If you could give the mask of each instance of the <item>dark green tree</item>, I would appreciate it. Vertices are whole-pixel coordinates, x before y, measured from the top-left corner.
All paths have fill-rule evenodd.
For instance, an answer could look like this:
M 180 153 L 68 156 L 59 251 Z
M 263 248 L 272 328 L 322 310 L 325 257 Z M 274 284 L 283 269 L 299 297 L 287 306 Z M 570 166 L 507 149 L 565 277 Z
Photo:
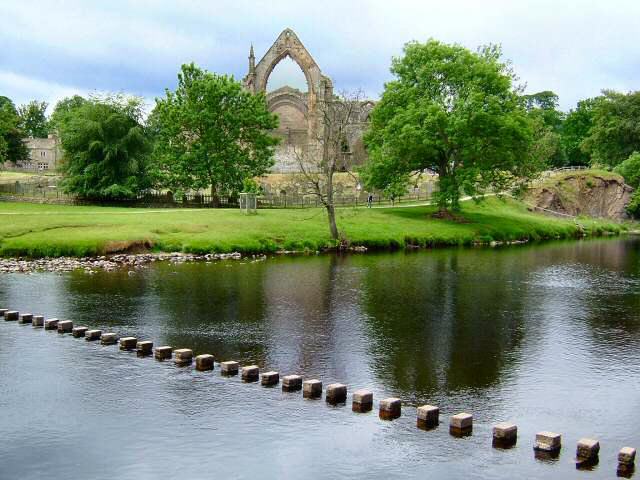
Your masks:
M 564 114 L 558 110 L 558 95 L 551 91 L 544 91 L 523 96 L 527 111 L 531 119 L 534 131 L 534 149 L 549 166 L 558 167 L 566 165 L 566 158 L 564 150 L 562 147 L 561 137 L 563 126 Z
M 591 157 L 589 153 L 584 151 L 582 147 L 583 142 L 587 137 L 593 125 L 594 112 L 594 108 L 600 97 L 579 101 L 576 108 L 569 111 L 564 120 L 561 133 L 561 142 L 567 164 L 574 166 L 585 166 L 590 164 Z
M 14 163 L 28 158 L 29 153 L 23 140 L 25 135 L 20 126 L 20 118 L 13 102 L 8 98 L 4 96 L 0 96 L 0 168 L 5 161 Z
M 142 123 L 142 100 L 135 98 L 126 98 L 122 96 L 110 96 L 105 98 L 93 98 L 71 111 L 68 118 L 61 125 L 60 134 L 64 155 L 62 187 L 65 191 L 87 199 L 100 200 L 132 198 L 149 186 L 147 171 L 148 156 L 151 146 Z
M 49 120 L 49 130 L 53 133 L 61 129 L 66 120 L 71 118 L 72 111 L 86 104 L 87 100 L 83 97 L 79 95 L 75 95 L 71 97 L 66 97 L 56 103 L 56 104 Z
M 156 100 L 156 106 L 150 118 L 150 126 L 155 142 L 154 157 L 157 175 L 162 185 L 179 190 L 210 189 L 213 203 L 217 205 L 221 194 L 241 191 L 245 179 L 265 174 L 273 164 L 274 148 L 278 141 L 268 132 L 277 127 L 277 116 L 269 112 L 264 94 L 255 95 L 243 89 L 240 83 L 228 76 L 211 73 L 191 65 L 183 65 L 178 77 L 178 86 L 175 92 L 167 90 L 165 97 Z
M 602 97 L 594 104 L 593 123 L 588 136 L 582 144 L 584 151 L 591 154 L 592 163 L 613 167 L 624 161 L 635 151 L 640 151 L 640 90 L 626 94 L 610 90 L 605 90 Z
M 640 152 L 635 152 L 616 167 L 614 171 L 623 176 L 626 183 L 635 189 L 631 201 L 627 207 L 627 212 L 634 217 L 640 217 Z
M 474 53 L 459 45 L 449 45 L 430 39 L 426 44 L 410 43 L 405 46 L 403 57 L 393 58 L 391 71 L 396 78 L 385 85 L 385 91 L 371 114 L 371 124 L 366 140 L 370 155 L 369 170 L 376 171 L 375 175 L 364 174 L 369 187 L 384 189 L 391 182 L 397 181 L 400 175 L 418 171 L 431 170 L 439 175 L 438 204 L 441 210 L 458 209 L 461 194 L 478 195 L 489 189 L 501 191 L 521 176 L 531 174 L 537 169 L 531 151 L 533 136 L 532 127 L 518 90 L 514 85 L 514 76 L 508 64 L 501 60 L 501 49 L 496 46 L 485 47 Z
M 18 109 L 18 114 L 20 118 L 20 126 L 27 136 L 35 138 L 46 138 L 49 130 L 47 117 L 46 116 L 46 110 L 48 106 L 47 102 L 42 102 L 35 100 L 33 100 L 28 103 L 20 106 Z

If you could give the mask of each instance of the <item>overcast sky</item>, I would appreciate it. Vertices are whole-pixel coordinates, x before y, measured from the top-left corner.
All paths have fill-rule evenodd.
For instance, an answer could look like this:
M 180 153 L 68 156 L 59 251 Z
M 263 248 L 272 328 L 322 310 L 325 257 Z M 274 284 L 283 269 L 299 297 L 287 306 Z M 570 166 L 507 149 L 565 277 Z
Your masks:
M 209 70 L 242 78 L 246 74 L 249 45 L 253 43 L 258 61 L 285 27 L 293 28 L 326 75 L 332 77 L 336 91 L 361 88 L 372 98 L 378 98 L 389 75 L 390 58 L 401 53 L 403 44 L 411 40 L 424 41 L 431 37 L 447 42 L 456 42 L 473 49 L 485 43 L 500 43 L 528 91 L 554 90 L 560 97 L 561 108 L 568 110 L 580 99 L 596 95 L 605 87 L 625 91 L 640 89 L 640 0 L 578 1 L 493 1 L 489 0 L 387 1 L 257 1 L 227 0 L 191 1 L 73 1 L 0 0 L 0 94 L 12 98 L 17 105 L 36 98 L 53 103 L 64 96 L 98 91 L 125 92 L 146 97 L 150 101 L 163 94 L 165 87 L 174 88 L 180 64 L 193 61 Z M 285 67 L 274 72 L 274 83 L 286 80 L 292 74 Z

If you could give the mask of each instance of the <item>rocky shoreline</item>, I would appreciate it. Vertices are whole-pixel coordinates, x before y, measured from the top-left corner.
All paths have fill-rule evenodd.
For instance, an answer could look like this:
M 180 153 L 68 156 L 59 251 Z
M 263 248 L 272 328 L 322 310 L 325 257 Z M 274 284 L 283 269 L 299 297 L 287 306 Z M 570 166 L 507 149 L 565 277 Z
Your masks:
M 196 255 L 198 254 L 170 253 L 117 254 L 106 256 L 77 258 L 73 257 L 42 258 L 36 259 L 14 258 L 0 258 L 0 273 L 19 273 L 52 272 L 60 273 L 83 270 L 90 274 L 99 271 L 114 271 L 120 269 L 135 270 L 156 262 L 168 262 L 174 264 L 180 264 L 190 262 L 207 262 L 225 260 L 239 260 L 243 258 L 249 258 L 253 260 L 262 260 L 267 258 L 263 255 L 255 255 L 248 257 L 244 257 L 239 253 Z

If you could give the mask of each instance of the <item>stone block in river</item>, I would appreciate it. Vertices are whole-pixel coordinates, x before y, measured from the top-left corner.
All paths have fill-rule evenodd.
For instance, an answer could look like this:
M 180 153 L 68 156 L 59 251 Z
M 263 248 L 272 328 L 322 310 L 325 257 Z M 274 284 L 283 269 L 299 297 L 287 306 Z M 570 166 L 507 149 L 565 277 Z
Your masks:
M 21 315 L 20 314 L 18 322 L 21 324 L 32 324 L 33 316 L 33 315 L 29 313 L 26 313 Z
M 57 328 L 59 320 L 55 318 L 51 318 L 53 319 L 46 319 L 45 322 L 44 326 L 45 330 L 57 330 Z
M 4 317 L 5 321 L 17 321 L 19 318 L 19 312 L 17 311 L 13 311 L 9 310 L 4 313 Z
M 302 376 L 298 375 L 288 375 L 283 377 L 282 382 L 282 390 L 284 391 L 291 392 L 300 390 L 302 387 Z
M 137 338 L 135 337 L 124 337 L 119 340 L 120 350 L 129 351 L 135 350 L 137 346 Z
M 157 360 L 163 360 L 170 359 L 172 356 L 172 347 L 170 346 L 161 346 L 155 348 L 155 353 L 154 355 Z
M 69 320 L 65 320 L 63 321 L 59 321 L 57 327 L 57 331 L 62 334 L 65 333 L 71 333 L 73 329 L 73 322 Z
M 558 452 L 561 448 L 561 435 L 557 433 L 547 431 L 537 432 L 535 439 L 534 450 L 545 452 Z
M 151 355 L 153 352 L 153 342 L 151 341 L 139 341 L 141 342 L 137 342 L 136 348 L 137 352 L 137 355 L 142 357 Z
M 512 423 L 503 422 L 496 424 L 493 428 L 493 446 L 497 448 L 507 448 L 511 447 L 515 445 L 517 441 L 517 426 Z
M 264 372 L 261 376 L 261 384 L 264 386 L 274 386 L 278 384 L 279 382 L 279 373 L 274 371 L 270 371 L 268 372 Z
M 303 398 L 320 398 L 322 394 L 322 381 L 315 379 L 310 379 L 312 380 L 307 380 L 303 382 Z
M 0 308 L 0 317 L 4 317 L 6 313 L 7 312 L 10 310 L 2 308 L 1 310 Z
M 34 315 L 32 319 L 32 326 L 35 327 L 43 327 L 44 325 L 44 316 L 42 315 Z
M 239 363 L 235 361 L 226 361 L 220 363 L 221 372 L 223 375 L 230 376 L 237 375 L 239 370 Z
M 192 363 L 193 355 L 193 351 L 190 349 L 175 349 L 174 352 L 174 360 L 175 364 L 183 366 L 185 365 L 189 365 Z
M 246 366 L 242 368 L 241 373 L 242 380 L 246 382 L 254 382 L 258 380 L 259 376 L 259 367 L 255 365 L 249 365 L 251 366 Z
M 79 326 L 77 327 L 73 327 L 72 332 L 73 337 L 78 338 L 83 338 L 88 330 L 88 327 Z
M 364 413 L 370 411 L 373 405 L 373 394 L 371 391 L 364 389 L 360 389 L 353 392 L 352 403 L 352 411 L 360 413 Z
M 472 433 L 473 421 L 472 415 L 468 413 L 463 412 L 458 414 L 454 415 L 450 418 L 450 434 L 457 436 L 464 436 L 468 435 Z
M 337 404 L 346 402 L 347 392 L 347 386 L 343 384 L 339 383 L 335 383 L 327 386 L 325 397 L 327 402 L 331 404 Z
M 439 408 L 436 406 L 428 405 L 424 405 L 417 408 L 417 424 L 418 428 L 424 429 L 428 429 L 435 428 L 439 423 Z
M 101 338 L 100 336 L 101 344 L 104 345 L 113 345 L 117 343 L 118 339 L 117 334 L 115 333 L 109 332 L 107 333 L 102 333 Z
M 92 330 L 87 330 L 85 333 L 85 340 L 88 341 L 96 341 L 100 339 L 103 331 L 94 329 Z
M 196 370 L 201 371 L 209 371 L 214 369 L 214 356 L 210 354 L 203 354 L 195 357 Z
M 379 417 L 384 420 L 392 420 L 401 417 L 401 399 L 397 398 L 388 398 L 380 401 L 379 410 Z
M 618 454 L 618 463 L 628 465 L 633 465 L 635 462 L 636 453 L 636 449 L 631 447 L 623 447 Z
M 578 441 L 577 445 L 576 454 L 577 457 L 592 460 L 599 456 L 600 445 L 597 440 L 588 438 L 583 438 Z

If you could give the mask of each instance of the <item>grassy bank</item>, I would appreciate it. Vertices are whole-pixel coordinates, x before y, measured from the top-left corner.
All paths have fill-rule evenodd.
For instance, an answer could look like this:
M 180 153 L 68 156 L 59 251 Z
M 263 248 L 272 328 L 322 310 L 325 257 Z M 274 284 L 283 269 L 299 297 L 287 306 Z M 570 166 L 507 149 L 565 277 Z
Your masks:
M 179 209 L 166 210 L 0 203 L 0 256 L 80 256 L 101 254 L 138 248 L 199 253 L 240 251 L 244 253 L 273 252 L 280 250 L 317 250 L 331 246 L 324 212 L 319 209 L 291 210 L 260 210 L 256 216 L 245 216 L 235 209 L 201 210 Z M 429 206 L 405 208 L 355 209 L 349 208 L 339 209 L 338 222 L 352 244 L 381 249 L 400 248 L 410 245 L 425 247 L 453 245 L 468 245 L 477 242 L 550 239 L 580 236 L 583 227 L 587 234 L 619 233 L 620 225 L 588 219 L 580 219 L 581 227 L 572 220 L 557 219 L 529 212 L 524 205 L 512 200 L 504 201 L 493 198 L 479 204 L 464 202 L 461 216 L 464 222 L 431 218 L 436 208 Z

